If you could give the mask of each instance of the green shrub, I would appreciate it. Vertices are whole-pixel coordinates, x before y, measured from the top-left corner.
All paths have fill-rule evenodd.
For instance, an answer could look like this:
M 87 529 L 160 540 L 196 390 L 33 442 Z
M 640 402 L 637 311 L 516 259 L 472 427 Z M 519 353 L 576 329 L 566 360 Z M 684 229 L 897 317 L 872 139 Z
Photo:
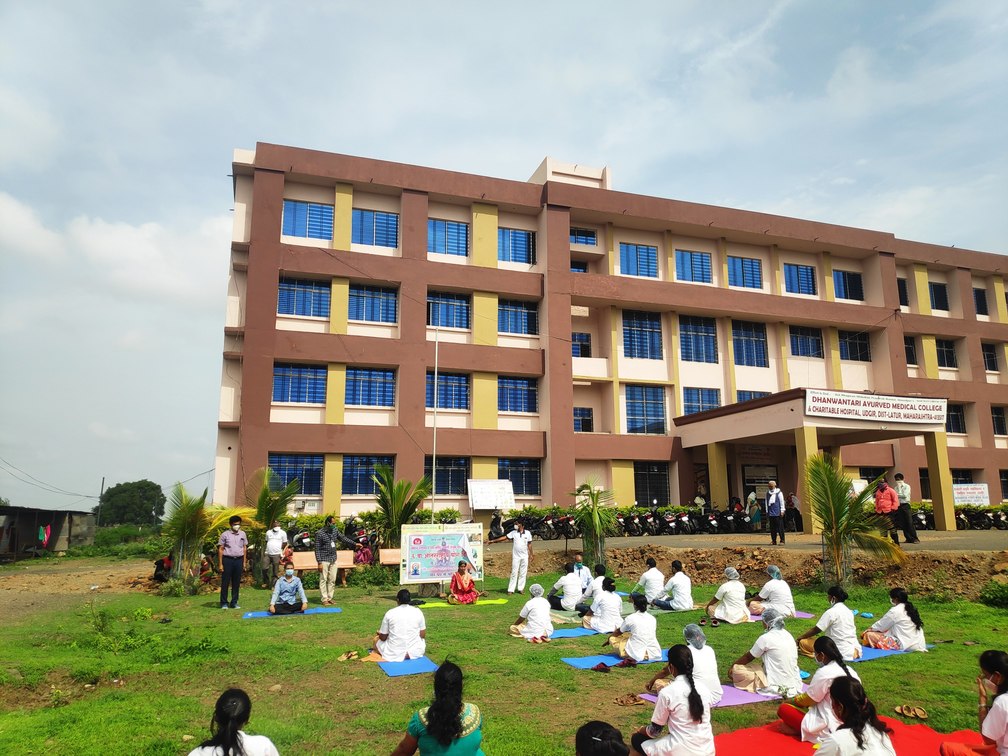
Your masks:
M 319 574 L 317 570 L 313 569 L 314 570 L 307 570 L 303 571 L 301 577 L 302 583 L 305 589 L 317 589 L 319 586 Z
M 459 510 L 455 509 L 439 509 L 436 514 L 435 519 L 437 523 L 448 523 L 459 522 L 461 519 L 461 514 Z
M 351 571 L 348 578 L 348 585 L 356 587 L 386 588 L 399 586 L 399 568 L 391 568 L 379 565 L 368 565 Z
M 1002 583 L 992 580 L 983 587 L 979 595 L 979 600 L 983 603 L 993 607 L 1004 608 L 1008 608 L 1008 584 Z

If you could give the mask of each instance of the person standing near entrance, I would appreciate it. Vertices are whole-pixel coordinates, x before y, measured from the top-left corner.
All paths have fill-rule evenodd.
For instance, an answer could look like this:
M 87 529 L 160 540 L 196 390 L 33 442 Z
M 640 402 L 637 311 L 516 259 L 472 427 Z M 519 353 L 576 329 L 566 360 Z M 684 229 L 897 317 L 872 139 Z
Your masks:
M 218 547 L 218 566 L 221 574 L 220 609 L 234 609 L 241 608 L 238 604 L 241 579 L 246 569 L 247 561 L 248 540 L 246 534 L 241 528 L 242 518 L 236 515 L 231 517 L 229 521 L 230 529 L 222 532 L 219 538 Z M 231 586 L 230 603 L 228 601 L 228 590 Z
M 280 564 L 284 548 L 288 541 L 287 533 L 280 526 L 278 521 L 274 520 L 270 529 L 266 531 L 266 540 L 264 553 L 262 561 L 263 575 L 263 580 L 267 587 L 273 587 L 280 575 Z
M 910 505 L 911 497 L 911 488 L 905 481 L 902 472 L 897 472 L 894 477 L 895 479 L 895 486 L 894 486 L 899 504 L 898 512 L 899 524 L 903 531 L 906 543 L 920 543 L 913 521 L 913 517 Z
M 784 496 L 781 490 L 777 488 L 776 481 L 770 480 L 768 483 L 768 489 L 766 497 L 766 507 L 769 523 L 770 532 L 772 540 L 772 545 L 777 546 L 778 535 L 782 546 L 785 542 L 785 535 L 783 527 L 783 516 L 785 505 Z
M 528 568 L 531 562 L 533 552 L 531 544 L 532 540 L 532 535 L 526 531 L 523 522 L 516 521 L 513 530 L 500 538 L 492 539 L 490 543 L 502 542 L 506 540 L 511 540 L 513 544 L 512 553 L 512 566 L 507 593 L 512 595 L 516 590 L 520 595 L 524 592 L 527 576 Z
M 898 516 L 899 504 L 896 492 L 888 486 L 887 482 L 883 479 L 877 483 L 874 496 L 875 512 L 885 517 L 888 522 L 888 534 L 895 545 L 899 546 L 899 537 L 894 520 Z M 885 536 L 886 531 L 884 527 L 881 534 Z

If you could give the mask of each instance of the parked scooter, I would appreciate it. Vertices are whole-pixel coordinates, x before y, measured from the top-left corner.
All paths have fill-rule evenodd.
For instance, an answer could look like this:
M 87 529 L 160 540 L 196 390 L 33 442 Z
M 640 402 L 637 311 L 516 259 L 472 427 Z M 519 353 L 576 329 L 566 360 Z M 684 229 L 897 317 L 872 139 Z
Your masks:
M 495 508 L 492 513 L 489 526 L 488 537 L 491 541 L 502 537 L 506 534 L 502 526 L 502 516 L 499 508 Z

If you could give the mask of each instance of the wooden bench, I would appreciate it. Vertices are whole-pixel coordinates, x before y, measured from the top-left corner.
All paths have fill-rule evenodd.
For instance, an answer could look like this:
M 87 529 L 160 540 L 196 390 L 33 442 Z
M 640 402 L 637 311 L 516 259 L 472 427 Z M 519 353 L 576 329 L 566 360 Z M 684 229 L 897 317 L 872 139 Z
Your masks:
M 379 564 L 383 566 L 399 566 L 401 563 L 401 551 L 397 548 L 384 548 L 379 550 Z
M 296 571 L 300 572 L 306 570 L 317 570 L 318 566 L 314 551 L 295 551 L 293 555 L 293 566 Z M 336 566 L 340 569 L 354 568 L 360 566 L 353 563 L 353 551 L 347 550 L 337 550 Z

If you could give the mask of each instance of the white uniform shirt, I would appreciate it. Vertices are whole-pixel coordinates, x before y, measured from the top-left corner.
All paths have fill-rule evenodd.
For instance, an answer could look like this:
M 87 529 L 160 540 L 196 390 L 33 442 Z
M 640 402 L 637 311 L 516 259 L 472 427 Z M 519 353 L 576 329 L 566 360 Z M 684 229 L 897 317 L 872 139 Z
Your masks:
M 711 706 L 716 705 L 721 699 L 723 695 L 723 688 L 719 677 L 716 656 L 714 651 L 709 645 L 704 645 L 701 649 L 697 649 L 690 644 L 688 645 L 694 660 L 694 667 L 693 674 L 695 682 L 703 684 L 711 694 Z
M 851 729 L 839 729 L 824 740 L 820 748 L 815 752 L 817 756 L 897 756 L 888 734 L 880 733 L 868 724 L 863 731 L 864 748 L 858 749 L 856 737 Z
M 602 584 L 605 578 L 605 577 L 604 575 L 595 577 L 584 593 L 582 598 L 586 599 L 599 596 L 603 593 Z
M 273 529 L 267 530 L 266 537 L 265 554 L 268 556 L 281 556 L 283 549 L 283 545 L 288 542 L 288 538 L 286 532 L 282 529 L 278 527 Z
M 841 723 L 833 713 L 830 686 L 834 680 L 847 674 L 836 662 L 830 662 L 817 670 L 810 680 L 806 694 L 817 703 L 808 710 L 801 722 L 801 740 L 809 742 L 820 741 L 839 728 Z M 860 682 L 860 678 L 852 667 L 848 667 L 851 677 Z
M 802 685 L 797 660 L 797 647 L 794 637 L 785 629 L 767 630 L 759 636 L 749 652 L 752 656 L 762 660 L 768 688 L 777 692 L 778 687 L 785 689 L 785 697 L 792 697 L 801 692 Z
M 645 659 L 660 659 L 662 650 L 657 640 L 656 633 L 657 622 L 655 617 L 649 614 L 640 612 L 635 612 L 624 619 L 620 627 L 620 632 L 628 632 L 632 635 L 627 642 L 625 648 L 627 656 L 639 662 Z
M 590 620 L 591 628 L 601 633 L 611 633 L 621 626 L 623 618 L 621 612 L 622 598 L 614 592 L 601 591 L 595 599 L 591 606 L 592 616 Z
M 540 637 L 544 635 L 550 637 L 554 630 L 550 616 L 550 605 L 546 598 L 540 596 L 528 599 L 519 615 L 527 621 L 521 627 L 520 631 L 524 638 Z
M 662 591 L 665 583 L 665 578 L 662 572 L 654 566 L 643 573 L 635 587 L 643 587 L 643 592 L 645 597 L 649 603 L 662 595 Z
M 710 720 L 711 695 L 708 689 L 694 677 L 694 685 L 703 702 L 703 714 L 700 722 L 694 722 L 690 714 L 688 699 L 691 687 L 685 675 L 679 675 L 671 683 L 660 690 L 651 721 L 656 724 L 668 727 L 668 734 L 643 742 L 642 747 L 645 754 L 660 756 L 676 756 L 687 754 L 694 756 L 714 756 L 715 746 Z
M 279 756 L 279 752 L 268 737 L 260 735 L 249 735 L 239 730 L 239 739 L 244 753 L 248 756 Z M 219 746 L 211 747 L 200 746 L 192 750 L 188 756 L 223 756 L 223 751 Z
M 576 574 L 571 572 L 564 575 L 554 584 L 553 588 L 558 591 L 562 591 L 561 604 L 564 610 L 573 611 L 576 605 L 582 599 L 582 588 L 581 580 Z
M 714 617 L 732 623 L 748 622 L 749 614 L 745 601 L 745 586 L 738 580 L 728 580 L 719 587 L 715 595 L 719 602 L 715 607 Z
M 516 529 L 507 534 L 507 538 L 512 540 L 513 544 L 512 556 L 515 558 L 524 559 L 528 558 L 528 545 L 532 540 L 532 535 L 526 530 L 520 534 Z
M 679 571 L 671 577 L 664 587 L 665 597 L 671 600 L 672 609 L 676 611 L 692 610 L 694 606 L 691 590 L 691 580 L 684 572 Z
M 379 629 L 379 633 L 389 635 L 385 641 L 379 640 L 375 646 L 385 661 L 403 661 L 407 656 L 413 660 L 424 656 L 426 648 L 425 639 L 420 637 L 420 632 L 426 629 L 424 616 L 420 609 L 408 604 L 403 604 L 386 611 Z
M 795 615 L 795 607 L 792 592 L 788 583 L 781 579 L 771 579 L 761 588 L 758 595 L 762 600 L 764 608 L 773 608 L 787 618 Z
M 898 500 L 900 504 L 909 504 L 911 499 L 911 494 L 912 494 L 910 486 L 906 482 L 901 480 L 896 482 L 894 487 L 896 491 Z
M 981 730 L 981 734 L 994 741 L 1000 756 L 1008 756 L 1008 694 L 1000 694 L 992 703 L 984 720 Z
M 580 568 L 575 567 L 574 573 L 578 576 L 582 584 L 582 593 L 587 592 L 593 581 L 592 574 L 590 570 L 586 566 L 582 565 Z
M 854 659 L 856 653 L 860 648 L 860 642 L 858 638 L 852 611 L 842 602 L 838 602 L 825 611 L 816 624 L 817 628 L 834 641 L 845 660 Z
M 902 649 L 906 651 L 927 651 L 923 629 L 918 629 L 907 614 L 904 604 L 900 603 L 894 606 L 880 619 L 871 626 L 870 630 L 883 632 L 897 639 Z

